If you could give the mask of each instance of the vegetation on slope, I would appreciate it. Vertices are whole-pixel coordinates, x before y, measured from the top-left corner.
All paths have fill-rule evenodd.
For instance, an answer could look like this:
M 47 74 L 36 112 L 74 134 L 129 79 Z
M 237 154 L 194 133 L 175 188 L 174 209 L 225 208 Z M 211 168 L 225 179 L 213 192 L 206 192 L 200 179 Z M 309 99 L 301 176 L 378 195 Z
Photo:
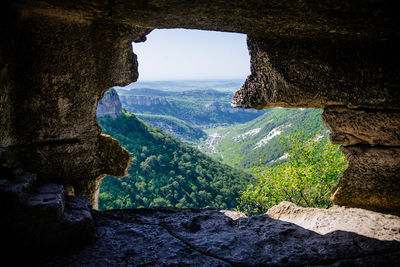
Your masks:
M 280 138 L 284 151 L 288 156 L 286 162 L 281 162 L 273 167 L 267 167 L 262 164 L 255 168 L 256 185 L 249 184 L 246 190 L 242 192 L 238 209 L 248 214 L 255 214 L 264 213 L 271 207 L 285 200 L 290 201 L 298 205 L 306 207 L 318 207 L 325 208 L 330 206 L 331 202 L 329 198 L 330 193 L 337 184 L 339 178 L 347 167 L 348 163 L 338 145 L 334 145 L 327 139 L 319 139 L 318 135 L 312 138 L 301 133 L 296 134 L 285 138 Z
M 187 145 L 157 129 L 148 126 L 131 114 L 125 114 L 115 119 L 106 117 L 98 119 L 104 133 L 108 134 L 119 140 L 121 144 L 130 152 L 133 158 L 128 177 L 121 178 L 106 177 L 102 182 L 99 199 L 99 206 L 101 210 L 110 209 L 131 208 L 161 206 L 190 207 L 204 207 L 211 206 L 221 209 L 231 209 L 237 206 L 238 202 L 239 192 L 244 190 L 248 184 L 254 181 L 252 176 L 216 161 L 194 148 Z
M 327 137 L 327 129 L 321 118 L 322 110 L 310 109 L 297 109 L 275 108 L 251 121 L 240 125 L 234 125 L 217 131 L 222 137 L 215 149 L 216 155 L 214 156 L 229 165 L 245 169 L 252 173 L 253 167 L 257 165 L 261 156 L 262 162 L 269 166 L 276 164 L 278 159 L 284 155 L 284 151 L 279 141 L 280 135 L 292 135 L 300 131 L 312 136 L 319 132 L 322 136 Z
M 164 115 L 142 114 L 134 114 L 139 118 L 146 122 L 149 126 L 160 128 L 163 132 L 167 133 L 180 140 L 188 144 L 192 145 L 198 143 L 202 139 L 206 138 L 207 134 L 200 128 L 195 126 L 192 126 L 184 121 L 178 119 L 172 116 Z

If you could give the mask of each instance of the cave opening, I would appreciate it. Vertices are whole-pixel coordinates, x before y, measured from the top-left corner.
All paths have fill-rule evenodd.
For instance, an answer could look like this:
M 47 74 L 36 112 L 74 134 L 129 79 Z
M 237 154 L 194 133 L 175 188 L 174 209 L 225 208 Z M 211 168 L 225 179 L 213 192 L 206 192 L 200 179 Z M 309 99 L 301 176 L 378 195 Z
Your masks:
M 83 1 L 73 5 L 59 1 L 41 1 L 37 4 L 26 1 L 6 1 L 1 10 L 3 15 L 0 64 L 1 68 L 1 170 L 9 170 L 0 183 L 3 217 L 1 230 L 7 245 L 6 256 L 22 250 L 29 254 L 19 258 L 29 261 L 28 255 L 38 252 L 51 259 L 51 250 L 58 250 L 64 255 L 56 265 L 82 265 L 108 262 L 112 265 L 196 264 L 201 265 L 307 265 L 314 264 L 352 265 L 396 265 L 399 254 L 399 217 L 363 209 L 398 214 L 400 207 L 400 139 L 398 29 L 398 17 L 389 3 L 378 4 L 368 1 L 339 5 L 330 1 L 316 3 L 309 1 L 219 1 L 208 3 L 201 1 Z M 226 203 L 237 200 L 230 193 L 247 186 L 244 164 L 253 163 L 253 159 L 243 160 L 244 154 L 232 151 L 245 146 L 257 158 L 256 151 L 272 144 L 291 129 L 310 128 L 313 122 L 294 124 L 286 110 L 277 106 L 324 108 L 323 118 L 332 131 L 332 141 L 344 145 L 343 149 L 350 162 L 335 192 L 333 209 L 302 209 L 286 202 L 271 209 L 267 215 L 244 218 L 234 222 L 217 209 L 147 209 L 94 212 L 89 200 L 96 206 L 100 183 L 105 174 L 123 177 L 129 162 L 129 153 L 114 139 L 100 132 L 95 114 L 98 100 L 110 85 L 125 85 L 137 78 L 137 60 L 131 52 L 131 41 L 143 41 L 153 27 L 169 28 L 182 27 L 247 33 L 251 62 L 251 74 L 234 96 L 233 105 L 243 108 L 277 108 L 259 116 L 274 116 L 275 121 L 263 121 L 235 130 L 221 125 L 221 133 L 199 127 L 217 145 L 206 154 L 145 124 L 127 111 L 113 120 L 99 119 L 105 133 L 110 133 L 131 151 L 133 179 L 106 179 L 116 184 L 108 191 L 121 207 L 131 207 L 134 201 L 160 206 L 186 204 L 231 209 Z M 236 113 L 222 105 L 211 104 L 206 107 L 213 112 L 224 109 L 223 115 L 238 117 Z M 314 142 L 323 141 L 324 130 L 310 139 Z M 138 175 L 152 177 L 148 184 L 136 179 Z M 300 122 L 310 110 L 298 110 Z M 190 107 L 196 107 L 205 97 L 197 97 Z M 215 175 L 216 179 L 211 185 L 205 177 Z M 227 135 L 232 134 L 223 147 L 223 133 Z M 314 169 L 305 169 L 300 174 L 315 173 Z M 187 92 L 178 92 L 181 103 Z M 164 97 L 163 105 L 170 106 L 171 101 Z M 116 127 L 122 128 L 123 132 L 112 134 Z M 232 166 L 222 164 L 225 160 L 235 162 Z M 292 143 L 304 146 L 313 142 L 297 142 Z M 179 125 L 183 121 L 167 117 Z M 277 155 L 277 159 L 285 160 L 285 154 Z M 135 199 L 138 191 L 147 193 Z M 258 192 L 256 183 L 250 192 Z M 194 158 L 202 164 L 193 166 Z M 72 255 L 64 248 L 74 248 Z M 229 151 L 220 156 L 222 148 Z M 203 204 L 212 199 L 213 204 Z M 181 129 L 190 129 L 184 124 Z
M 119 178 L 108 176 L 102 181 L 99 196 L 99 210 L 166 206 L 203 208 L 211 206 L 220 209 L 234 209 L 241 205 L 241 210 L 253 215 L 264 211 L 278 201 L 271 202 L 267 205 L 254 207 L 256 201 L 257 188 L 267 176 L 266 171 L 282 166 L 280 175 L 291 168 L 288 158 L 296 157 L 298 164 L 312 161 L 331 160 L 325 162 L 327 166 L 302 166 L 292 180 L 280 183 L 276 176 L 269 179 L 280 186 L 274 189 L 280 200 L 288 200 L 303 206 L 330 206 L 329 194 L 347 165 L 342 153 L 328 141 L 329 131 L 321 119 L 322 110 L 314 109 L 276 108 L 265 110 L 235 108 L 230 105 L 235 91 L 239 90 L 250 72 L 250 61 L 245 34 L 179 29 L 155 30 L 147 36 L 147 41 L 143 43 L 132 43 L 132 50 L 138 57 L 139 80 L 125 87 L 114 86 L 99 103 L 97 111 L 98 121 L 104 133 L 116 138 L 131 154 L 132 160 L 127 177 Z M 340 160 L 337 172 L 328 171 L 336 160 Z M 313 178 L 312 182 L 301 177 L 304 173 Z M 301 155 L 295 152 L 296 148 L 308 151 Z M 324 151 L 327 146 L 331 151 Z M 315 175 L 322 175 L 319 180 Z

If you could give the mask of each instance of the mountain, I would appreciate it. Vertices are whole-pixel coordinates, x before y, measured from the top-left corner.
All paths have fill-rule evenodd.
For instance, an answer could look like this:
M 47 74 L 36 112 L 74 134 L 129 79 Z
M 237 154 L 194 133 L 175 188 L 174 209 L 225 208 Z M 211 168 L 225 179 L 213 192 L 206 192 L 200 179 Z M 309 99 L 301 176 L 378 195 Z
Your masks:
M 229 165 L 242 169 L 251 170 L 259 161 L 261 156 L 262 161 L 268 165 L 272 165 L 276 163 L 278 159 L 284 159 L 283 150 L 280 144 L 280 137 L 297 133 L 302 132 L 313 137 L 319 132 L 322 138 L 327 136 L 327 129 L 321 118 L 322 110 L 314 109 L 299 109 L 275 108 L 251 121 L 244 123 L 222 128 L 223 127 L 216 128 L 210 132 L 208 139 L 198 146 L 199 149 L 204 152 L 213 154 L 214 157 Z
M 240 109 L 231 107 L 230 103 L 234 93 L 227 91 L 221 91 L 209 89 L 199 90 L 180 90 L 178 86 L 174 91 L 169 91 L 147 88 L 135 88 L 130 90 L 122 89 L 117 89 L 124 109 L 135 114 L 142 114 L 163 115 L 172 116 L 193 126 L 209 127 L 210 125 L 221 124 L 243 123 L 251 120 L 266 112 L 265 111 Z
M 127 178 L 120 178 L 106 177 L 102 183 L 99 198 L 99 208 L 103 210 L 107 209 L 130 208 L 161 206 L 188 207 L 204 207 L 211 206 L 221 209 L 231 209 L 236 207 L 240 191 L 245 189 L 248 184 L 253 182 L 253 177 L 246 173 L 214 160 L 198 150 L 159 130 L 148 126 L 132 114 L 125 113 L 114 119 L 110 117 L 97 118 L 104 132 L 119 140 L 121 144 L 130 152 L 133 158 Z

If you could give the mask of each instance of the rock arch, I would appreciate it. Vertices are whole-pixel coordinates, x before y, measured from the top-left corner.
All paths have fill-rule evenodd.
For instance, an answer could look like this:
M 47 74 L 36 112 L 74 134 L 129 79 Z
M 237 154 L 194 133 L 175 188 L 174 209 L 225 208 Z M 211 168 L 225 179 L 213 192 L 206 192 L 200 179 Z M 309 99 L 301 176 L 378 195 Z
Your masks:
M 20 168 L 37 174 L 39 182 L 72 185 L 76 194 L 84 196 L 96 204 L 96 193 L 103 175 L 124 176 L 129 163 L 129 155 L 113 138 L 102 135 L 95 118 L 97 102 L 111 85 L 125 85 L 137 79 L 137 58 L 131 51 L 130 41 L 144 41 L 146 35 L 154 28 L 187 28 L 248 33 L 248 45 L 251 57 L 251 74 L 233 99 L 233 106 L 258 109 L 278 106 L 325 108 L 323 118 L 333 133 L 332 138 L 334 142 L 347 145 L 343 149 L 351 165 L 342 178 L 333 197 L 334 204 L 395 212 L 400 210 L 400 79 L 398 19 L 389 1 L 318 1 L 227 1 L 166 1 L 77 1 L 73 3 L 62 1 L 48 1 L 32 2 L 19 0 L 4 2 L 1 7 L 0 106 L 0 155 L 2 168 Z

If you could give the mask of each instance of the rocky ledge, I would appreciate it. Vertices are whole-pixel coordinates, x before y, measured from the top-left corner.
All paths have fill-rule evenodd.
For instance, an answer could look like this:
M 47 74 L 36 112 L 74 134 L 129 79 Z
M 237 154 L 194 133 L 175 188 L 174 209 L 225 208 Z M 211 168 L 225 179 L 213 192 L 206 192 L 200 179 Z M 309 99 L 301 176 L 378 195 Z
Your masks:
M 82 250 L 41 262 L 40 265 L 55 266 L 198 266 L 308 266 L 312 265 L 343 266 L 395 266 L 400 258 L 400 217 L 354 208 L 304 209 L 288 202 L 284 202 L 270 210 L 269 214 L 247 217 L 240 213 L 229 211 L 220 211 L 213 209 L 192 209 L 160 208 L 93 212 L 97 227 L 97 240 Z M 272 217 L 284 219 L 285 221 L 272 218 Z M 308 225 L 302 225 L 305 221 Z
M 22 263 L 34 261 L 37 257 L 46 258 L 49 254 L 61 252 L 71 248 L 76 248 L 89 243 L 94 240 L 96 231 L 91 212 L 92 204 L 84 198 L 80 196 L 67 195 L 66 191 L 62 185 L 52 184 L 42 184 L 38 183 L 36 175 L 19 169 L 14 170 L 6 169 L 0 169 L 0 209 L 1 213 L 0 226 L 0 235 L 4 246 L 2 253 L 6 259 L 11 261 L 14 266 L 18 266 L 23 261 Z M 24 256 L 19 255 L 18 251 L 24 251 Z

